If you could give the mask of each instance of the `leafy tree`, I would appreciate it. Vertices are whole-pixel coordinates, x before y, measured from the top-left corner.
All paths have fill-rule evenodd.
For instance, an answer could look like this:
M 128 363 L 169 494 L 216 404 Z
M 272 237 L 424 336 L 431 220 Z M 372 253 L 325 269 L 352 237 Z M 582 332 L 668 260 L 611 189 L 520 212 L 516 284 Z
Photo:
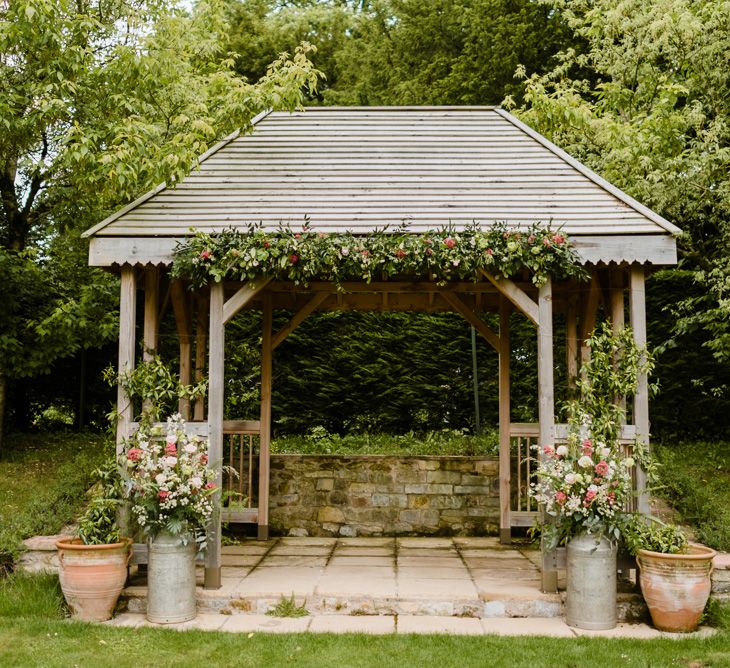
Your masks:
M 583 53 L 568 48 L 559 55 L 559 64 L 546 74 L 522 72 L 526 84 L 525 103 L 518 111 L 522 119 L 633 196 L 683 228 L 679 281 L 662 276 L 676 290 L 670 300 L 658 296 L 675 325 L 663 351 L 691 350 L 684 365 L 672 356 L 671 373 L 659 356 L 657 374 L 659 381 L 677 388 L 678 373 L 685 392 L 695 390 L 692 402 L 704 403 L 706 394 L 730 408 L 730 222 L 730 62 L 730 1 L 721 0 L 546 0 L 545 5 L 562 15 L 586 48 Z M 697 369 L 692 363 L 698 343 L 714 354 L 717 363 L 705 377 L 695 377 Z M 662 326 L 656 313 L 652 327 Z M 703 414 L 695 410 L 695 425 Z
M 336 81 L 324 94 L 326 103 L 345 104 L 499 104 L 506 94 L 520 96 L 522 86 L 514 77 L 515 68 L 522 63 L 532 71 L 544 72 L 555 53 L 572 39 L 561 15 L 532 0 L 373 0 L 362 3 L 360 11 L 356 13 L 351 36 L 336 53 Z
M 6 380 L 46 372 L 52 360 L 99 343 L 113 334 L 113 282 L 103 273 L 85 269 L 84 247 L 76 241 L 79 231 L 160 181 L 173 185 L 185 176 L 200 154 L 231 130 L 247 127 L 253 115 L 268 107 L 291 109 L 302 102 L 305 89 L 316 88 L 318 74 L 308 59 L 309 46 L 298 48 L 291 59 L 284 53 L 255 84 L 244 81 L 233 69 L 234 59 L 230 53 L 224 3 L 220 0 L 201 0 L 191 14 L 164 0 L 17 0 L 0 4 L 0 270 L 3 280 L 3 317 L 0 321 L 0 435 L 5 408 Z

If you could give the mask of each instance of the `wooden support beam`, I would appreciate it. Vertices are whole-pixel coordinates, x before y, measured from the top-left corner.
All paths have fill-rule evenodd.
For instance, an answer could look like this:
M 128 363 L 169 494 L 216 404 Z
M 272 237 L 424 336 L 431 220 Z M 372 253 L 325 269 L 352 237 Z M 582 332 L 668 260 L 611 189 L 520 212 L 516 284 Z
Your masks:
M 639 349 L 645 350 L 647 342 L 646 315 L 645 282 L 644 268 L 640 265 L 633 265 L 630 270 L 629 294 L 630 312 L 630 323 L 632 328 L 634 340 Z M 637 389 L 634 399 L 633 416 L 637 439 L 648 447 L 650 442 L 649 400 L 648 377 L 646 373 L 639 374 Z M 649 495 L 646 491 L 647 483 L 646 473 L 638 466 L 636 473 L 638 497 L 637 508 L 641 513 L 650 514 L 650 502 Z M 645 363 L 645 355 L 641 355 L 641 361 Z
M 298 311 L 294 315 L 289 322 L 280 330 L 276 334 L 272 339 L 272 349 L 276 349 L 303 321 L 325 301 L 331 296 L 324 292 L 319 292 L 314 294 L 308 302 Z
M 172 304 L 175 317 L 179 341 L 179 378 L 182 385 L 190 385 L 192 381 L 192 317 L 190 305 L 190 296 L 182 281 L 178 279 L 172 282 L 171 289 Z M 191 416 L 190 400 L 186 398 L 181 398 L 177 407 L 184 420 L 189 421 Z
M 209 296 L 207 290 L 202 289 L 196 294 L 197 304 L 196 339 L 195 346 L 195 382 L 199 383 L 205 375 L 207 348 L 207 341 L 209 314 Z M 195 401 L 193 413 L 193 419 L 196 421 L 202 421 L 205 416 L 205 399 L 201 397 Z
M 612 332 L 615 337 L 625 329 L 625 306 L 624 283 L 624 272 L 620 269 L 615 269 L 610 272 L 609 279 L 609 290 L 610 308 Z M 626 403 L 626 397 L 616 397 L 617 402 L 624 414 L 623 420 L 625 423 Z
M 252 284 L 247 284 L 242 287 L 230 298 L 225 303 L 223 309 L 223 324 L 228 323 L 238 312 L 242 308 L 248 303 L 272 281 L 272 279 L 264 277 L 258 279 Z
M 578 328 L 577 319 L 578 315 L 577 302 L 577 295 L 570 295 L 567 306 L 566 317 L 566 368 L 569 393 L 574 393 L 576 389 L 576 381 L 579 373 L 578 362 Z
M 118 354 L 118 374 L 130 373 L 135 368 L 135 336 L 136 314 L 136 280 L 135 269 L 128 265 L 124 265 L 121 270 L 120 293 L 120 328 Z M 130 426 L 134 417 L 134 413 L 132 401 L 120 384 L 117 391 L 117 405 L 118 419 L 116 431 L 116 444 L 117 454 L 121 454 L 124 442 L 130 435 Z
M 212 499 L 214 508 L 213 515 L 207 529 L 207 543 L 204 585 L 206 589 L 217 589 L 221 587 L 221 500 L 223 443 L 224 391 L 224 354 L 225 332 L 223 312 L 224 304 L 224 286 L 220 283 L 215 283 L 211 285 L 210 297 L 209 366 L 208 415 L 208 458 L 212 465 L 216 467 L 216 481 L 218 488 Z
M 498 291 L 510 300 L 515 306 L 519 310 L 523 313 L 536 325 L 538 325 L 538 306 L 533 299 L 512 281 L 506 277 L 498 278 L 484 270 L 480 270 L 483 275 L 496 287 Z
M 502 295 L 500 302 L 499 355 L 499 487 L 500 509 L 500 542 L 504 544 L 511 544 L 511 519 L 510 515 L 511 495 L 511 467 L 510 410 L 510 321 L 511 303 Z
M 464 317 L 498 353 L 500 349 L 500 341 L 499 336 L 492 331 L 478 316 L 475 312 L 464 303 L 459 296 L 452 292 L 445 290 L 439 294 L 453 309 Z
M 539 289 L 538 348 L 538 404 L 539 426 L 539 457 L 544 457 L 542 448 L 547 445 L 554 445 L 554 418 L 553 333 L 552 290 L 550 279 Z M 555 554 L 546 552 L 543 541 L 542 550 L 543 558 L 542 581 L 542 588 L 544 592 L 557 592 L 557 571 L 554 566 Z
M 269 531 L 269 482 L 271 427 L 271 409 L 272 375 L 273 371 L 272 356 L 273 349 L 272 344 L 272 302 L 270 293 L 266 293 L 263 297 L 262 350 L 261 357 L 261 396 L 260 419 L 259 481 L 258 502 L 258 540 L 267 540 Z
M 591 276 L 590 286 L 587 294 L 582 300 L 582 306 L 580 316 L 580 354 L 581 364 L 587 362 L 590 356 L 590 350 L 585 344 L 585 340 L 589 338 L 596 325 L 597 313 L 601 292 L 600 283 L 594 270 Z
M 155 266 L 146 266 L 144 272 L 145 281 L 144 292 L 144 312 L 143 335 L 143 360 L 147 362 L 151 361 L 157 349 L 159 325 L 158 317 L 159 311 L 159 269 Z

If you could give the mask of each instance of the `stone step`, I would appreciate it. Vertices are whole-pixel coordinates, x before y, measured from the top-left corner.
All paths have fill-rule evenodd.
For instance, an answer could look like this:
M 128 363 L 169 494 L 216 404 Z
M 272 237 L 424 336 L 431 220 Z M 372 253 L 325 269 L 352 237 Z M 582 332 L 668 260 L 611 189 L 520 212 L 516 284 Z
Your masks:
M 487 619 L 512 618 L 555 618 L 564 616 L 565 593 L 541 594 L 533 598 L 459 599 L 444 597 L 390 597 L 319 594 L 294 596 L 296 604 L 303 607 L 313 616 L 343 615 L 348 616 L 433 616 Z M 243 595 L 219 591 L 208 591 L 198 587 L 196 595 L 198 614 L 247 615 L 264 615 L 273 609 L 281 600 L 282 594 Z M 619 593 L 617 601 L 618 621 L 623 622 L 636 622 L 648 619 L 647 609 L 640 595 L 632 593 Z M 146 613 L 147 587 L 135 586 L 126 588 L 121 599 L 121 608 L 132 613 Z

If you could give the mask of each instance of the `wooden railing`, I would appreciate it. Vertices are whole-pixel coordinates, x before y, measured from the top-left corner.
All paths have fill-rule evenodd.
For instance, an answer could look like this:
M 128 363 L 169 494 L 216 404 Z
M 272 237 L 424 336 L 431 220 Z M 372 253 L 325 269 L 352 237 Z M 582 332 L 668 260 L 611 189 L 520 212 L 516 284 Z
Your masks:
M 258 512 L 258 488 L 260 423 L 256 421 L 224 421 L 223 428 L 224 437 L 223 452 L 223 485 L 224 499 L 222 511 L 222 521 L 232 523 L 257 522 Z

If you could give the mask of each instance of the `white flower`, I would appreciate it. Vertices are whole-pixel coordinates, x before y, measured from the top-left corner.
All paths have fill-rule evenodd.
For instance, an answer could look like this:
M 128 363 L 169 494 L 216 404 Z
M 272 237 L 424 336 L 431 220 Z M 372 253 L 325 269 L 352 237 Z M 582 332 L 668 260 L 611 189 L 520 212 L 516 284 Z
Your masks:
M 203 483 L 203 481 L 201 477 L 197 476 L 191 478 L 190 483 L 192 488 L 198 488 L 202 487 Z
M 577 478 L 576 474 L 572 473 L 570 473 L 565 476 L 565 481 L 568 485 L 572 485 L 576 483 Z
M 566 445 L 559 445 L 556 450 L 556 454 L 563 457 L 567 455 L 568 453 L 568 449 Z
M 342 247 L 341 249 L 341 253 L 343 256 L 347 256 L 349 253 L 349 248 L 345 247 Z
M 155 476 L 155 481 L 158 485 L 162 486 L 163 485 L 167 482 L 167 477 L 165 474 L 161 473 Z
M 197 451 L 197 447 L 194 443 L 189 443 L 185 445 L 184 450 L 187 453 L 192 454 L 196 452 Z
M 612 453 L 611 452 L 610 448 L 606 447 L 602 447 L 600 451 L 602 457 L 605 458 L 610 457 L 608 456 Z
M 578 465 L 582 468 L 592 468 L 593 464 L 591 457 L 584 455 L 578 461 Z
M 623 460 L 623 464 L 626 468 L 630 468 L 634 466 L 635 462 L 633 458 L 629 457 Z
M 177 457 L 173 456 L 167 456 L 160 459 L 160 463 L 165 467 L 171 468 L 177 465 Z

